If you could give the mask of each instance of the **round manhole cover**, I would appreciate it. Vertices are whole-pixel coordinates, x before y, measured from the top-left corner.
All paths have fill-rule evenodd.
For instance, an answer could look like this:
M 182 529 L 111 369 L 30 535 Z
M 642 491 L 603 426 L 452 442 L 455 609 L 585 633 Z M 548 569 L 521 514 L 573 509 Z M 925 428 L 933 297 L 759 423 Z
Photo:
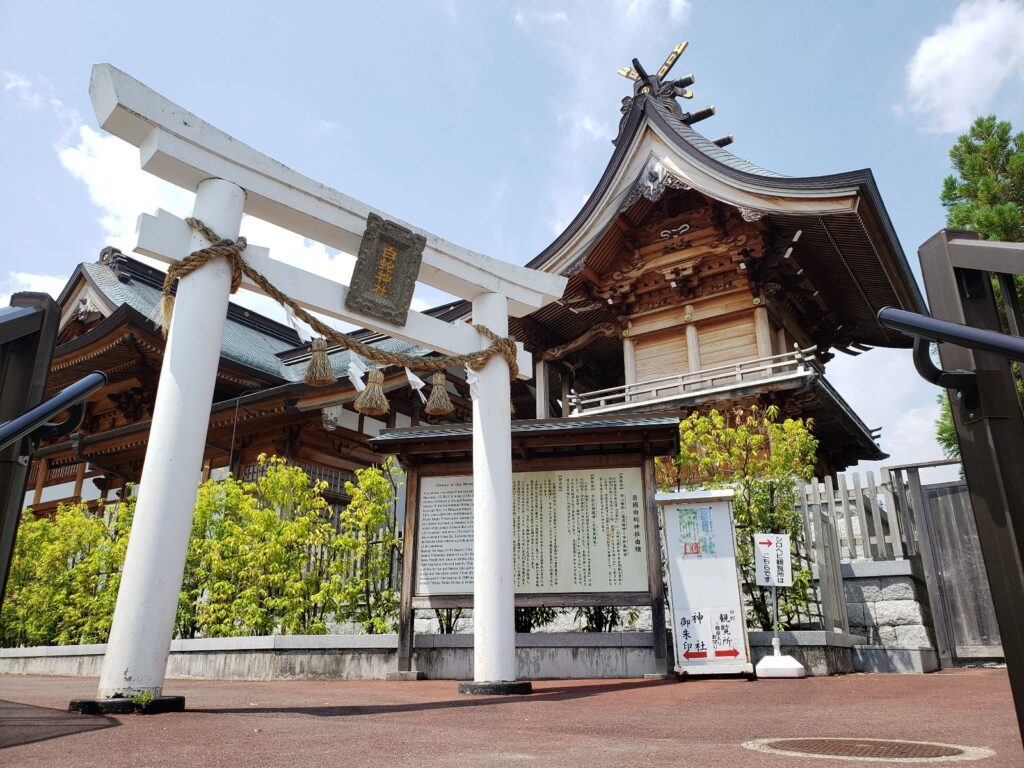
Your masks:
M 937 762 L 975 760 L 994 755 L 990 749 L 939 743 L 863 738 L 823 738 L 789 738 L 761 739 L 745 743 L 745 747 L 765 752 L 794 756 L 851 759 L 868 761 L 913 763 L 918 762 Z

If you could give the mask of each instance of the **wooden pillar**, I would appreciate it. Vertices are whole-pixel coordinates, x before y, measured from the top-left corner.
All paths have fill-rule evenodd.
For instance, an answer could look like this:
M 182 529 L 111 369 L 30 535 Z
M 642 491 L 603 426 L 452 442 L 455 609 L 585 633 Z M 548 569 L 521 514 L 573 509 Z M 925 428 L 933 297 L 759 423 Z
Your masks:
M 412 599 L 415 588 L 415 579 L 417 564 L 418 512 L 419 484 L 419 469 L 415 466 L 409 466 L 406 470 L 406 498 L 403 545 L 402 581 L 401 585 L 399 613 L 398 654 L 398 670 L 400 679 L 412 671 L 412 657 L 414 650 L 414 626 L 415 612 L 412 606 Z
M 686 335 L 688 362 L 688 369 L 691 373 L 700 370 L 701 366 L 700 353 L 700 345 L 698 331 L 696 325 L 691 319 L 686 326 Z M 686 305 L 685 310 L 687 318 L 692 318 L 693 310 L 693 305 Z
M 637 382 L 635 343 L 630 336 L 624 335 L 622 339 L 623 343 L 623 358 L 625 377 L 625 384 L 629 385 Z
M 637 383 L 636 360 L 636 355 L 635 344 L 632 338 L 628 334 L 628 329 L 624 334 L 622 339 L 623 345 L 624 382 L 627 386 L 625 393 L 625 402 L 630 403 L 633 398 L 629 386 Z
M 663 574 L 662 570 L 661 543 L 658 520 L 658 511 L 656 499 L 657 485 L 653 457 L 648 456 L 643 459 L 642 474 L 645 517 L 644 515 L 647 561 L 648 581 L 651 604 L 653 641 L 654 645 L 655 676 L 669 676 L 668 647 L 668 639 L 666 623 Z
M 569 416 L 571 411 L 570 392 L 570 382 L 567 370 L 568 363 L 563 363 L 560 373 L 561 400 L 562 416 L 564 418 Z
M 762 304 L 754 308 L 754 317 L 755 333 L 758 352 L 758 357 L 765 358 L 772 356 L 772 345 L 771 330 L 769 321 L 767 308 Z
M 82 461 L 77 464 L 74 485 L 73 494 L 72 494 L 76 501 L 80 501 L 81 497 L 86 465 L 86 461 Z
M 48 460 L 42 459 L 37 462 L 37 473 L 32 505 L 36 506 L 41 503 L 43 490 L 45 485 L 45 481 L 48 470 Z
M 535 385 L 536 415 L 536 419 L 545 419 L 550 417 L 550 401 L 548 387 L 548 362 L 538 359 L 535 363 L 534 379 Z

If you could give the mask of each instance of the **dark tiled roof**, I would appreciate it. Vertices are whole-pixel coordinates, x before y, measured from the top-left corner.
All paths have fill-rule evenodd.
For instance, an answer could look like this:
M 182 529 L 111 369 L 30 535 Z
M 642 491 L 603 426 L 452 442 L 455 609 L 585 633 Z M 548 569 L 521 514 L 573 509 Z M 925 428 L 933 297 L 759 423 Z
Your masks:
M 512 435 L 571 433 L 575 431 L 614 430 L 633 430 L 649 428 L 663 428 L 678 427 L 679 421 L 678 417 L 655 416 L 621 416 L 619 417 L 586 417 L 562 419 L 530 420 L 513 420 L 511 424 Z M 385 430 L 370 443 L 387 443 L 438 440 L 472 436 L 473 424 L 454 424 L 456 425 L 424 426 Z
M 221 355 L 227 360 L 241 364 L 287 382 L 302 381 L 309 361 L 308 345 L 303 344 L 297 332 L 290 327 L 232 303 L 225 323 Z M 80 267 L 114 306 L 128 305 L 155 323 L 157 317 L 163 273 L 131 258 L 118 254 L 99 263 L 85 263 Z M 429 350 L 398 340 L 365 333 L 373 344 L 389 351 L 420 357 L 430 354 Z M 332 366 L 339 377 L 344 375 L 350 360 L 348 351 L 337 350 L 329 353 Z
M 228 318 L 225 323 L 222 345 L 222 356 L 226 359 L 255 369 L 276 377 L 287 380 L 291 378 L 276 356 L 280 352 L 288 350 L 300 342 L 296 334 L 292 343 L 280 338 L 280 334 L 270 334 L 250 325 Z M 159 288 L 129 275 L 120 277 L 106 264 L 87 263 L 82 266 L 99 289 L 117 306 L 127 304 L 149 319 L 156 321 L 161 292 Z M 251 311 L 248 315 L 258 322 L 261 317 Z M 274 321 L 264 318 L 268 324 Z
M 664 105 L 656 99 L 646 98 L 646 108 L 651 109 L 658 113 L 678 135 L 709 158 L 736 170 L 756 175 L 775 178 L 790 178 L 782 174 L 762 168 L 729 152 L 715 144 L 678 118 Z

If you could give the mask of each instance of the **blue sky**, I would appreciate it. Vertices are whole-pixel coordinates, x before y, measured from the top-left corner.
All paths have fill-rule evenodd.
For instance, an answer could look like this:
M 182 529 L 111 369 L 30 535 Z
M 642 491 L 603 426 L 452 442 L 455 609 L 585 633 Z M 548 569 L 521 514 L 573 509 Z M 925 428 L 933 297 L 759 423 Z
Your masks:
M 948 148 L 976 114 L 993 112 L 1024 129 L 1024 4 L 1018 0 L 835 3 L 673 0 L 582 2 L 265 3 L 19 3 L 8 0 L 0 5 L 0 303 L 14 290 L 58 290 L 71 270 L 111 242 L 129 251 L 137 213 L 160 207 L 187 214 L 190 196 L 140 173 L 135 150 L 98 130 L 86 92 L 92 63 L 109 61 L 213 124 L 309 176 L 459 244 L 521 264 L 544 248 L 581 206 L 610 157 L 621 101 L 631 86 L 614 72 L 635 56 L 654 70 L 676 42 L 691 42 L 674 71 L 696 74 L 694 107 L 714 104 L 718 115 L 698 125 L 710 137 L 734 133 L 734 153 L 787 175 L 812 175 L 871 167 L 914 271 L 917 246 L 945 223 L 937 192 L 949 169 Z M 905 352 L 875 351 L 829 364 L 829 376 L 870 426 L 883 426 L 883 445 L 898 462 L 938 456 L 932 437 L 934 390 L 916 377 Z M 348 257 L 250 220 L 242 231 L 276 255 L 344 279 L 351 267 Z M 422 291 L 418 303 L 432 304 L 439 296 Z

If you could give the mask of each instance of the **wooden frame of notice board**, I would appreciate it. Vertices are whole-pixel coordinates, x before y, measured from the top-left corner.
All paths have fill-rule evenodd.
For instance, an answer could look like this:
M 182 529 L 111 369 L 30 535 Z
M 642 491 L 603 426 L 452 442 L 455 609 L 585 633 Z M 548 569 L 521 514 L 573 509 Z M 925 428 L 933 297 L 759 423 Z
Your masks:
M 521 546 L 529 542 L 531 557 L 517 559 L 515 607 L 650 606 L 652 613 L 653 647 L 657 672 L 668 673 L 667 640 L 654 458 L 678 453 L 678 418 L 627 416 L 512 421 L 513 507 L 519 510 L 513 530 Z M 452 570 L 465 574 L 466 500 L 472 480 L 472 432 L 469 424 L 390 429 L 371 441 L 376 451 L 397 456 L 406 474 L 406 499 L 399 624 L 398 671 L 412 671 L 415 611 L 473 607 L 472 582 L 458 579 L 440 587 L 424 577 L 428 563 L 435 563 L 439 551 L 456 563 Z M 571 542 L 594 536 L 588 554 Z M 587 588 L 571 587 L 583 575 L 591 579 Z M 433 526 L 430 538 L 420 540 L 428 524 Z M 633 516 L 633 496 L 640 506 Z M 601 539 L 608 541 L 606 551 L 601 550 Z

